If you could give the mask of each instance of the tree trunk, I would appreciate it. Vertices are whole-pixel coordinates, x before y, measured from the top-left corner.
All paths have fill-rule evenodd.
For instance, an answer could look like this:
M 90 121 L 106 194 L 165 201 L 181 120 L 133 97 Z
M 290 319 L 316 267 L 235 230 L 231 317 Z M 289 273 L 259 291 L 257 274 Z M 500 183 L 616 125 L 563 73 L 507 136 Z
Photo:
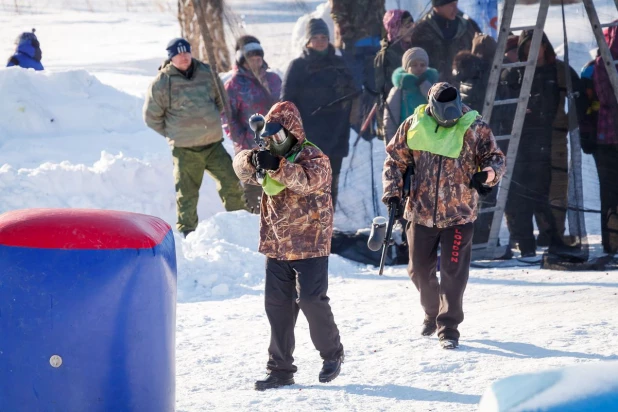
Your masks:
M 230 54 L 225 39 L 223 12 L 223 6 L 224 0 L 202 0 L 206 10 L 206 22 L 213 40 L 213 52 L 215 56 L 217 68 L 221 72 L 229 71 L 231 68 Z M 207 54 L 194 9 L 192 0 L 178 0 L 178 18 L 181 29 L 181 35 L 191 44 L 193 56 L 199 60 L 208 62 Z

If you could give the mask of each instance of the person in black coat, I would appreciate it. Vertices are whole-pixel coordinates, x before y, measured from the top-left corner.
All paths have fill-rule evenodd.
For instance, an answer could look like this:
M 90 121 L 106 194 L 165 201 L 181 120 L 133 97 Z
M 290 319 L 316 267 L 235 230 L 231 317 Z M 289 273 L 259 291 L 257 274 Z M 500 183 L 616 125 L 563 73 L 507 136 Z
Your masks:
M 353 78 L 343 59 L 335 54 L 335 49 L 329 42 L 329 30 L 323 19 L 311 19 L 307 26 L 307 41 L 302 55 L 291 62 L 284 77 L 282 88 L 281 101 L 292 101 L 297 107 L 301 115 L 307 139 L 319 147 L 330 159 L 332 170 L 332 194 L 333 204 L 336 208 L 339 177 L 343 158 L 349 154 L 350 112 L 356 89 Z
M 519 248 L 523 257 L 531 257 L 536 255 L 537 240 L 533 233 L 533 216 L 536 220 L 540 233 L 546 245 L 559 247 L 564 246 L 565 215 L 568 181 L 567 147 L 568 119 L 565 109 L 566 86 L 565 63 L 557 59 L 553 48 L 546 35 L 543 34 L 529 100 L 521 135 L 505 212 L 510 233 L 513 240 L 519 243 Z M 507 69 L 502 77 L 506 88 L 510 90 L 511 97 L 517 97 L 522 84 L 524 70 L 520 68 Z M 520 61 L 527 61 L 532 37 L 532 30 L 521 32 L 518 43 L 518 55 Z M 569 67 L 574 91 L 581 97 L 576 98 L 577 113 L 581 114 L 585 99 L 577 73 Z

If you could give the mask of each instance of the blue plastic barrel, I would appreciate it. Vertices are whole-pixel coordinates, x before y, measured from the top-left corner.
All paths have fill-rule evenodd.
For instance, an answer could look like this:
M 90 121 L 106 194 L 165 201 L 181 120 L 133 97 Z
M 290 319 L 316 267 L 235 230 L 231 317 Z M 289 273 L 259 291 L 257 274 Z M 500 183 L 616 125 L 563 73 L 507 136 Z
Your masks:
M 0 412 L 34 411 L 90 412 L 99 411 L 173 411 L 175 406 L 175 342 L 176 264 L 174 239 L 170 226 L 156 217 L 116 211 L 63 209 L 30 209 L 6 213 L 0 216 Z

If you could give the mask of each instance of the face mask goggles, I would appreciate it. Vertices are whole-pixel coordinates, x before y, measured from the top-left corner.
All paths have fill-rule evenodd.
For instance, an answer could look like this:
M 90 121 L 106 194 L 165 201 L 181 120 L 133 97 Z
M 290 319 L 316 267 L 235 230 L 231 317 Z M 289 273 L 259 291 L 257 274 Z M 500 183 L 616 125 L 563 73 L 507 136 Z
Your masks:
M 286 140 L 288 136 L 287 132 L 283 126 L 279 123 L 267 123 L 261 135 L 263 137 L 279 145 L 283 144 Z
M 443 90 L 439 97 L 432 95 L 429 96 L 429 106 L 432 116 L 440 126 L 448 128 L 454 126 L 463 115 L 463 107 L 460 96 L 456 89 L 452 88 Z M 448 95 L 452 96 L 452 99 L 448 99 L 440 98 L 446 93 Z M 439 101 L 441 100 L 448 100 L 446 101 Z

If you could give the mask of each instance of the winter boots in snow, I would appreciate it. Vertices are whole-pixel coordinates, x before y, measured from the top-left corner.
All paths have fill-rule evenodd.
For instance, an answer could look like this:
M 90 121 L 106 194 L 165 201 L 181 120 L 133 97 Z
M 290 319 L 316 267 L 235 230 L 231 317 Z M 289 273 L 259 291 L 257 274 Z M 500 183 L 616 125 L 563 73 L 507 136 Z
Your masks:
M 421 335 L 424 336 L 430 336 L 434 334 L 436 332 L 437 328 L 436 319 L 434 318 L 425 317 L 421 331 Z
M 443 349 L 454 349 L 458 347 L 458 340 L 452 339 L 440 338 L 440 344 Z
M 255 382 L 255 390 L 260 391 L 277 388 L 294 384 L 293 374 L 289 373 L 271 373 L 263 380 L 259 380 Z
M 319 374 L 319 381 L 322 383 L 326 383 L 331 381 L 335 379 L 339 374 L 341 369 L 341 365 L 344 361 L 344 355 L 343 353 L 338 357 L 331 360 L 324 360 L 322 369 Z

